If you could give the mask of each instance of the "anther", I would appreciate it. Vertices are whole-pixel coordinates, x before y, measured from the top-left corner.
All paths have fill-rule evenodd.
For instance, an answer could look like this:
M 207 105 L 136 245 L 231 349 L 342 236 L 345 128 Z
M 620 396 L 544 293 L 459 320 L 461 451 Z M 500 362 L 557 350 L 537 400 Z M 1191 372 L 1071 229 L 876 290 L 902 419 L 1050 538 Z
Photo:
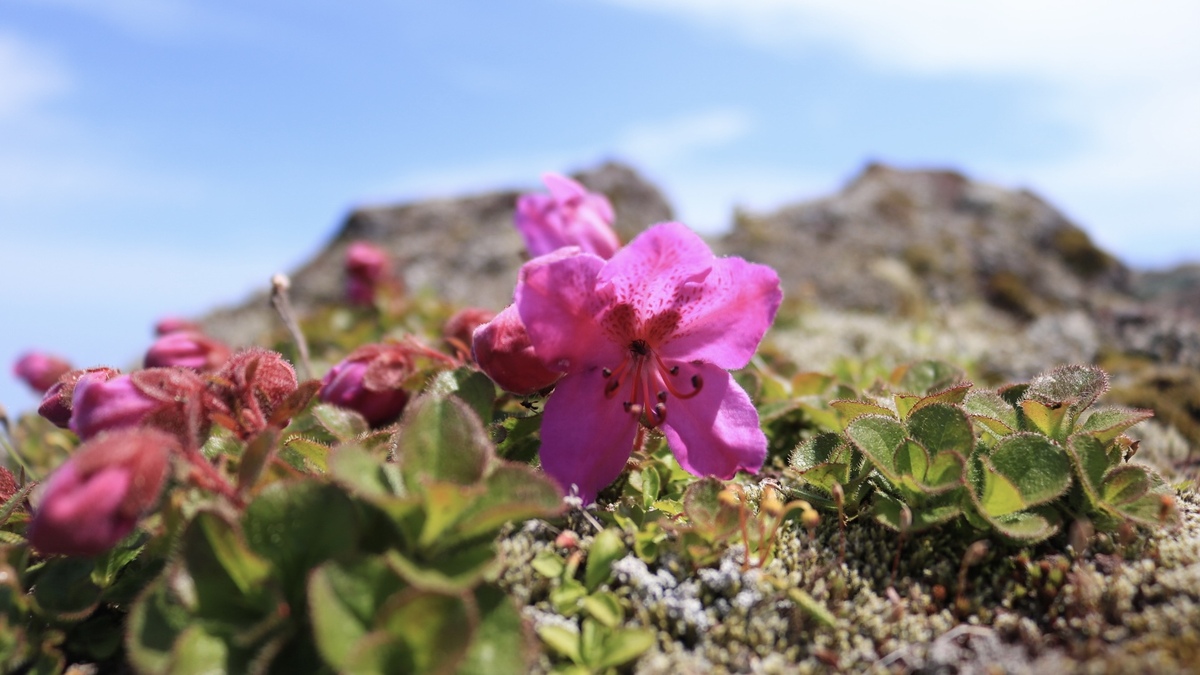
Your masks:
M 657 394 L 657 400 L 665 403 L 668 397 L 668 393 L 664 390 L 660 390 Z
M 607 379 L 607 378 L 611 377 L 613 371 L 606 367 L 602 369 L 602 376 Z
M 669 369 L 669 373 L 673 376 L 678 375 L 680 370 L 680 368 L 677 364 Z
M 622 382 L 618 379 L 614 379 L 606 383 L 604 391 L 605 396 L 609 397 L 620 388 Z

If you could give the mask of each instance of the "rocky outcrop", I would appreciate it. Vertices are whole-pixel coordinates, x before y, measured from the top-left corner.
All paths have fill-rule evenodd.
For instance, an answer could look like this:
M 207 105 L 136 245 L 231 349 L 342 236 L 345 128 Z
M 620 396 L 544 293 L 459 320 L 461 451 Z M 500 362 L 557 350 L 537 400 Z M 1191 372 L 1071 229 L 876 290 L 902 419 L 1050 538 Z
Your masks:
M 1032 192 L 1013 191 L 977 182 L 951 171 L 906 171 L 872 163 L 839 194 L 761 214 L 738 212 L 733 232 L 720 244 L 724 252 L 762 261 L 778 269 L 787 289 L 807 295 L 823 307 L 906 314 L 916 302 L 956 306 L 980 299 L 1018 318 L 1031 319 L 1053 312 L 1093 308 L 1106 297 L 1127 294 L 1130 271 L 1116 259 L 1095 246 L 1085 232 Z

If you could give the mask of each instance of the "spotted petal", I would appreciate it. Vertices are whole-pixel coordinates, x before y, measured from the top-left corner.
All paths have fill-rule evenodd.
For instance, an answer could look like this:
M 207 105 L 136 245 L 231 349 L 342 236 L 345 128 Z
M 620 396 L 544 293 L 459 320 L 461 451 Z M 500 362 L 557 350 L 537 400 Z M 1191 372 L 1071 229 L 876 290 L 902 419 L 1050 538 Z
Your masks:
M 593 369 L 561 379 L 546 405 L 542 422 L 540 458 L 543 470 L 554 479 L 569 493 L 574 485 L 585 504 L 595 501 L 596 494 L 621 474 L 631 453 L 637 426 L 636 418 L 625 411 L 620 400 L 606 398 L 604 392 L 606 381 L 598 370 Z
M 674 332 L 660 345 L 660 353 L 666 358 L 684 361 L 705 361 L 726 369 L 742 368 L 750 360 L 767 330 L 771 325 L 782 299 L 779 277 L 771 267 L 749 263 L 740 258 L 722 258 L 714 261 L 711 271 L 703 281 L 689 285 L 681 295 L 689 299 L 679 307 L 680 320 Z
M 734 381 L 728 372 L 709 364 L 693 365 L 681 364 L 682 375 L 699 375 L 702 379 L 701 391 L 689 399 L 670 399 L 667 404 L 667 415 L 662 427 L 670 447 L 682 467 L 692 473 L 703 476 L 710 475 L 723 479 L 731 478 L 739 470 L 755 472 L 761 469 L 767 455 L 767 440 L 759 425 L 758 414 L 745 391 Z

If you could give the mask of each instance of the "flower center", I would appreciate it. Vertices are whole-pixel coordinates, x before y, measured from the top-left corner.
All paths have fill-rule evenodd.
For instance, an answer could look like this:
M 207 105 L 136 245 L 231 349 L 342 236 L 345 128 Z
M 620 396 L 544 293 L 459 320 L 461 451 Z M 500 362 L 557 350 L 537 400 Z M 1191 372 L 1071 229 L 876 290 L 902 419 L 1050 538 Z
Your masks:
M 634 339 L 629 344 L 621 363 L 615 369 L 603 368 L 602 375 L 606 379 L 604 393 L 606 398 L 611 400 L 628 387 L 628 397 L 623 402 L 625 411 L 639 419 L 641 423 L 650 428 L 655 428 L 666 420 L 668 398 L 673 397 L 682 400 L 692 398 L 700 392 L 703 382 L 699 375 L 694 375 L 690 378 L 691 390 L 685 390 L 680 387 L 680 369 L 678 365 L 668 367 L 644 339 Z

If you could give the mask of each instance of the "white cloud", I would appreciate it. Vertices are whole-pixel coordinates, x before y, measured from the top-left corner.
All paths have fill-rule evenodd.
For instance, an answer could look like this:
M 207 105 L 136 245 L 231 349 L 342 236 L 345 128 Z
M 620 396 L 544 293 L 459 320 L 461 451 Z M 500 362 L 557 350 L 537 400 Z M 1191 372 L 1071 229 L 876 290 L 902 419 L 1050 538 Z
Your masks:
M 66 92 L 70 87 L 70 78 L 66 71 L 49 52 L 10 33 L 0 33 L 0 123 L 26 121 L 44 103 Z

